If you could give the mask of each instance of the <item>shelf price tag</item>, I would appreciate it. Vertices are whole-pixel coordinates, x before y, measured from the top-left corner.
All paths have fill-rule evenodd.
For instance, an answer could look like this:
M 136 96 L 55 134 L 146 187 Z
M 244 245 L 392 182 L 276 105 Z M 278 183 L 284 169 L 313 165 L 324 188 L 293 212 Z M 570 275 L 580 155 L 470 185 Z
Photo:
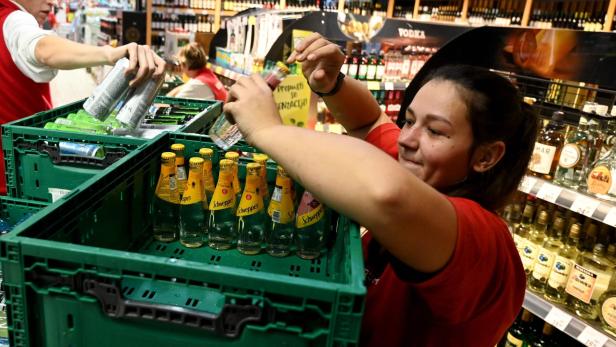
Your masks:
M 577 339 L 586 346 L 591 347 L 601 347 L 606 343 L 608 339 L 605 335 L 600 333 L 596 330 L 592 328 L 587 326 L 580 334 Z
M 543 200 L 547 201 L 551 203 L 555 203 L 558 197 L 562 191 L 562 187 L 559 187 L 548 183 L 544 183 L 540 188 L 537 194 L 537 197 Z
M 563 332 L 567 326 L 572 319 L 570 315 L 555 307 L 553 307 L 549 312 L 545 318 L 545 321 Z
M 603 222 L 613 227 L 616 227 L 616 207 L 612 207 L 608 212 Z
M 394 83 L 392 82 L 385 82 L 384 85 L 385 86 L 385 90 L 394 90 Z
M 592 217 L 593 214 L 600 204 L 599 201 L 582 195 L 578 195 L 575 199 L 570 209 L 574 212 L 582 214 L 588 217 Z
M 368 81 L 367 84 L 367 88 L 370 90 L 380 90 L 380 82 L 376 81 Z
M 524 176 L 519 186 L 519 190 L 525 193 L 529 194 L 536 183 L 537 179 L 533 177 L 528 176 Z

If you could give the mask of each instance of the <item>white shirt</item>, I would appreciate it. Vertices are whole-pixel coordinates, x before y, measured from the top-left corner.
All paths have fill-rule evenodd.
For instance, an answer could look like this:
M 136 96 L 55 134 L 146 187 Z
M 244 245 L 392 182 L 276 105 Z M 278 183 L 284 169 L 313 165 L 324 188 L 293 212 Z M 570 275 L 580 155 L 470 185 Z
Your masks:
M 204 83 L 197 79 L 191 79 L 182 86 L 179 92 L 175 97 L 180 98 L 205 99 L 206 100 L 214 100 L 215 96 L 211 89 Z
M 38 62 L 35 55 L 35 51 L 36 45 L 41 38 L 48 35 L 55 35 L 54 31 L 44 30 L 40 28 L 35 18 L 29 13 L 18 3 L 11 1 L 22 10 L 20 11 L 14 11 L 7 16 L 2 29 L 6 46 L 8 49 L 15 64 L 22 73 L 34 81 L 39 83 L 48 82 L 56 76 L 57 70 L 44 65 Z

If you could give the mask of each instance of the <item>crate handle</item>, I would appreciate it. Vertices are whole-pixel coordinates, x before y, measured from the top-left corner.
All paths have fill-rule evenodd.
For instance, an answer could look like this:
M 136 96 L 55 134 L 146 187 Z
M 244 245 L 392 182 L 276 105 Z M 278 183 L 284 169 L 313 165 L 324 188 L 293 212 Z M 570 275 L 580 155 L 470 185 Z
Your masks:
M 248 323 L 265 323 L 273 321 L 273 312 L 265 307 L 254 305 L 247 305 L 225 304 L 219 315 L 184 308 L 176 306 L 160 304 L 153 304 L 130 300 L 126 300 L 122 298 L 120 289 L 116 283 L 107 283 L 94 279 L 84 279 L 83 284 L 84 292 L 95 297 L 100 301 L 104 313 L 110 317 L 117 318 L 136 318 L 166 322 L 203 329 L 230 338 L 236 338 L 241 335 L 244 326 Z
M 117 150 L 117 151 L 105 151 L 105 157 L 101 158 L 92 158 L 68 155 L 61 155 L 58 147 L 54 145 L 51 145 L 41 141 L 34 144 L 18 141 L 14 146 L 18 148 L 35 150 L 39 152 L 48 154 L 54 164 L 61 164 L 84 165 L 103 169 L 111 165 L 126 155 L 124 151 Z

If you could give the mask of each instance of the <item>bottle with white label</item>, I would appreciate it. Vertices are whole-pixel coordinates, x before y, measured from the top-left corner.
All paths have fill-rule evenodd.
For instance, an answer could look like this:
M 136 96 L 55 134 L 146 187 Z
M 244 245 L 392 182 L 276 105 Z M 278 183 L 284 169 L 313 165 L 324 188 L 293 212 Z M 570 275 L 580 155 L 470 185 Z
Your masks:
M 523 263 L 525 269 L 532 264 L 532 259 L 523 256 L 525 247 L 527 240 L 529 234 L 532 226 L 532 220 L 534 213 L 534 206 L 527 204 L 524 209 L 523 215 L 521 221 L 518 225 L 514 230 L 513 236 L 516 247 Z
M 571 225 L 566 243 L 557 253 L 551 269 L 545 289 L 544 297 L 551 302 L 562 303 L 566 302 L 567 294 L 565 288 L 572 268 L 579 253 L 578 247 L 580 240 L 581 225 L 578 222 Z
M 607 332 L 616 337 L 616 276 L 612 276 L 608 289 L 599 299 L 600 315 L 599 315 L 602 325 L 602 329 Z M 616 245 L 612 244 L 608 246 L 608 259 L 612 261 L 610 254 L 616 252 Z
M 551 228 L 548 231 L 547 237 L 539 251 L 533 270 L 531 277 L 529 279 L 529 289 L 530 289 L 536 292 L 543 293 L 557 254 L 564 246 L 563 242 L 561 240 L 565 225 L 565 220 L 561 217 L 556 217 Z
M 599 315 L 600 310 L 599 299 L 607 290 L 614 270 L 614 264 L 605 257 L 605 246 L 598 242 L 594 247 L 592 252 L 583 252 L 577 257 L 570 274 L 565 290 L 569 294 L 568 303 L 569 307 L 581 318 L 589 320 L 595 320 Z
M 579 126 L 570 130 L 567 135 L 559 160 L 557 169 L 554 177 L 554 181 L 559 184 L 576 190 L 585 180 L 584 169 L 590 144 L 591 144 L 587 121 L 584 117 L 580 117 Z
M 533 271 L 536 260 L 540 250 L 546 237 L 547 224 L 548 220 L 548 214 L 546 210 L 541 210 L 530 231 L 527 241 L 524 246 L 522 254 L 522 259 L 527 278 L 530 278 Z
M 565 127 L 563 123 L 564 115 L 562 112 L 558 111 L 553 113 L 552 117 L 549 123 L 542 129 L 537 137 L 531 159 L 529 163 L 529 170 L 532 175 L 548 180 L 552 180 L 558 163 L 559 163 L 560 155 L 564 143 L 565 133 Z

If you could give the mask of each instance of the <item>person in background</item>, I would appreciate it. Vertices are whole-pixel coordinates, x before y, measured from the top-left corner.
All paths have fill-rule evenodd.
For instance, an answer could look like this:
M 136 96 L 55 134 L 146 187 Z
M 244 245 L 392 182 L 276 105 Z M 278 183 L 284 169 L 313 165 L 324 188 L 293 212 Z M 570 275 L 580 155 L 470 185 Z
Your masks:
M 362 238 L 364 253 L 367 293 L 360 340 L 360 346 L 495 346 L 515 319 L 523 302 L 526 280 L 522 264 L 506 224 L 495 212 L 506 205 L 524 174 L 533 149 L 538 117 L 521 100 L 515 87 L 506 79 L 486 69 L 464 65 L 445 66 L 433 71 L 402 111 L 405 121 L 401 130 L 384 114 L 368 89 L 361 83 L 339 73 L 345 58 L 337 45 L 314 33 L 300 43 L 287 62 L 301 61 L 304 75 L 313 91 L 320 93 L 333 115 L 344 127 L 350 136 L 322 133 L 282 124 L 271 90 L 260 75 L 242 78 L 229 90 L 229 100 L 224 107 L 225 113 L 233 118 L 246 140 L 284 167 L 294 179 L 326 205 L 358 222 L 369 230 Z
M 2 98 L 0 105 L 0 125 L 52 108 L 52 104 L 49 83 L 57 74 L 58 69 L 73 69 L 104 65 L 114 65 L 119 58 L 128 57 L 131 63 L 125 73 L 135 75 L 130 84 L 134 86 L 147 80 L 153 76 L 164 73 L 165 62 L 148 47 L 133 43 L 115 48 L 108 46 L 97 47 L 78 43 L 56 36 L 53 32 L 40 28 L 55 4 L 55 0 L 0 0 L 0 94 Z M 6 194 L 3 156 L 0 149 L 0 194 Z
M 227 92 L 223 85 L 213 72 L 206 67 L 207 60 L 207 56 L 205 52 L 198 43 L 193 42 L 182 47 L 178 54 L 178 58 L 182 72 L 188 76 L 190 80 L 184 84 L 177 87 L 170 91 L 167 96 L 182 98 L 187 98 L 226 101 L 227 96 Z

